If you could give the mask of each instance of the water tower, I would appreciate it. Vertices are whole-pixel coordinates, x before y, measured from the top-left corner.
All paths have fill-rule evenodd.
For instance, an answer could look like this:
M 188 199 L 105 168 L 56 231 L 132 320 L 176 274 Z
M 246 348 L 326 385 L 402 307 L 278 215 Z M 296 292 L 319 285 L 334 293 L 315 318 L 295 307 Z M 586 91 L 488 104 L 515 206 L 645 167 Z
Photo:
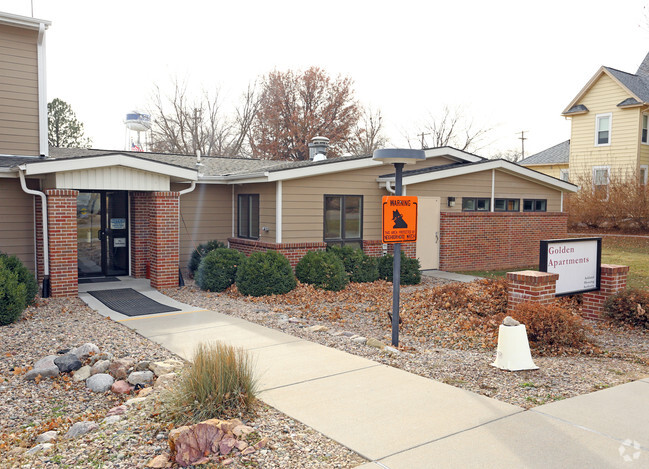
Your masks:
M 148 151 L 148 144 L 149 144 L 147 132 L 151 129 L 151 120 L 150 115 L 132 111 L 126 115 L 126 119 L 124 121 L 126 128 L 126 135 L 125 150 L 132 151 Z M 134 132 L 137 134 L 135 139 L 132 137 Z M 144 133 L 144 138 L 142 139 L 142 133 Z

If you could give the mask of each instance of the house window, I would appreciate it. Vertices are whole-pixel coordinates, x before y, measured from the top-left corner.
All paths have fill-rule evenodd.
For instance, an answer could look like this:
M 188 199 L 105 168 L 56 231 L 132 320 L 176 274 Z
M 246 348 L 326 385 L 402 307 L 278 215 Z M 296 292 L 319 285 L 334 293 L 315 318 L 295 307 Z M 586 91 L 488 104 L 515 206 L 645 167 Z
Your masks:
M 595 146 L 601 146 L 610 145 L 611 141 L 611 129 L 612 113 L 607 113 L 605 114 L 600 114 L 596 116 L 596 127 Z
M 593 187 L 594 193 L 598 195 L 602 199 L 608 199 L 609 172 L 610 170 L 608 166 L 597 166 L 593 168 Z
M 259 239 L 259 194 L 238 194 L 238 238 Z
M 640 184 L 645 185 L 647 185 L 648 181 L 649 166 L 647 165 L 641 165 L 640 167 L 640 171 L 639 176 Z
M 569 182 L 569 170 L 567 169 L 561 169 L 560 172 L 560 179 L 563 181 Z
M 494 200 L 494 211 L 519 212 L 520 210 L 520 199 L 500 199 L 498 198 Z
M 648 114 L 643 114 L 642 117 L 642 126 L 641 141 L 644 145 L 649 143 L 648 138 L 649 116 Z
M 523 212 L 543 212 L 547 211 L 547 199 L 523 199 Z
M 466 198 L 466 197 L 462 199 L 462 211 L 490 211 L 490 198 Z
M 362 248 L 362 218 L 363 196 L 357 195 L 324 195 L 324 241 L 329 244 L 348 245 L 357 248 Z

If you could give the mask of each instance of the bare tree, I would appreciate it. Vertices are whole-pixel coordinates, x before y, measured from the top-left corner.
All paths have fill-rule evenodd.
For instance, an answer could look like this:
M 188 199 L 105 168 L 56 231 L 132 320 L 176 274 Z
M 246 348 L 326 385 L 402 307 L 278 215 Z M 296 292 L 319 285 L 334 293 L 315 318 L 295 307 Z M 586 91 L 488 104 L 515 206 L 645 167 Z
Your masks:
M 520 161 L 522 157 L 521 151 L 516 149 L 510 149 L 508 150 L 504 150 L 494 154 L 489 158 L 494 159 L 503 159 L 514 163 Z
M 345 152 L 354 155 L 372 155 L 374 150 L 382 148 L 387 144 L 388 139 L 384 134 L 383 121 L 383 117 L 380 109 L 375 109 L 369 108 L 363 108 L 358 122 L 352 131 L 351 135 L 344 145 Z
M 406 136 L 410 146 L 421 146 L 421 148 L 450 146 L 463 151 L 476 151 L 483 148 L 482 142 L 484 138 L 492 129 L 488 128 L 476 127 L 474 123 L 471 119 L 467 119 L 463 112 L 460 108 L 451 109 L 445 105 L 440 115 L 436 116 L 430 115 L 429 120 L 420 129 L 416 137 Z

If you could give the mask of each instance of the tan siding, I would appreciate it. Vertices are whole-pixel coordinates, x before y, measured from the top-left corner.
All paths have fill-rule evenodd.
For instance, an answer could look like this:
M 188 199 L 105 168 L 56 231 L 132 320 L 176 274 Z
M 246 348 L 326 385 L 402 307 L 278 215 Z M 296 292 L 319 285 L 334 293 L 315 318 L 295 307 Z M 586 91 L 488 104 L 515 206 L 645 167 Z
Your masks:
M 636 168 L 638 155 L 640 112 L 638 108 L 626 109 L 617 108 L 617 104 L 631 96 L 608 76 L 602 75 L 580 102 L 590 110 L 587 114 L 572 117 L 571 130 L 570 169 L 571 179 L 578 182 L 581 177 L 592 178 L 592 166 L 610 166 L 613 172 L 623 172 Z M 612 112 L 611 146 L 595 146 L 595 135 L 596 115 Z
M 527 168 L 556 178 L 560 178 L 562 168 L 563 169 L 569 169 L 569 164 L 555 164 L 553 165 L 528 165 L 530 166 L 525 165 Z
M 0 251 L 19 257 L 30 270 L 34 271 L 34 205 L 33 196 L 23 193 L 18 180 L 12 179 L 0 178 L 0 219 L 4 221 L 0 226 Z
M 259 236 L 259 241 L 274 243 L 276 240 L 276 221 L 275 217 L 276 207 L 275 203 L 276 197 L 276 182 L 270 183 L 235 185 L 235 205 L 236 209 L 235 214 L 238 213 L 238 194 L 259 194 L 259 210 L 260 214 L 259 227 L 260 231 Z M 236 237 L 238 220 L 235 215 L 235 224 L 234 231 Z M 267 231 L 262 231 L 263 226 L 269 229 Z
M 37 32 L 4 25 L 0 25 L 0 96 L 0 153 L 4 154 L 33 155 L 39 155 L 38 109 Z

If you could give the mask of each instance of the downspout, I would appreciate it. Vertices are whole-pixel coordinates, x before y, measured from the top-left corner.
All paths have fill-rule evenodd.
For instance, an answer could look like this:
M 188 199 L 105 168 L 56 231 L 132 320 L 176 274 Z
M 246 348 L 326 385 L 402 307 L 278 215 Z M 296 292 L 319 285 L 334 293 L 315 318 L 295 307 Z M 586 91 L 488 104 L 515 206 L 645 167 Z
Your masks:
M 282 213 L 283 209 L 282 192 L 282 181 L 279 179 L 276 183 L 276 244 L 282 244 Z
M 178 219 L 179 223 L 178 228 L 178 251 L 180 257 L 180 196 L 191 192 L 195 190 L 196 185 L 196 181 L 192 181 L 188 188 L 178 192 L 179 193 L 178 214 Z M 179 277 L 178 278 L 178 286 L 181 287 L 185 285 L 181 270 L 179 265 L 178 270 Z
M 49 249 L 48 226 L 47 198 L 45 193 L 27 188 L 24 173 L 23 174 L 24 168 L 19 167 L 18 171 L 20 179 L 21 187 L 25 193 L 32 195 L 40 196 L 42 201 L 41 203 L 42 215 L 43 243 L 43 265 L 44 273 L 41 298 L 48 298 L 50 295 L 50 283 L 49 260 Z
M 492 169 L 492 178 L 491 191 L 490 212 L 494 212 L 495 194 L 495 169 Z
M 395 189 L 391 187 L 391 182 L 386 180 L 385 183 L 385 187 L 388 192 L 392 194 L 395 194 Z

